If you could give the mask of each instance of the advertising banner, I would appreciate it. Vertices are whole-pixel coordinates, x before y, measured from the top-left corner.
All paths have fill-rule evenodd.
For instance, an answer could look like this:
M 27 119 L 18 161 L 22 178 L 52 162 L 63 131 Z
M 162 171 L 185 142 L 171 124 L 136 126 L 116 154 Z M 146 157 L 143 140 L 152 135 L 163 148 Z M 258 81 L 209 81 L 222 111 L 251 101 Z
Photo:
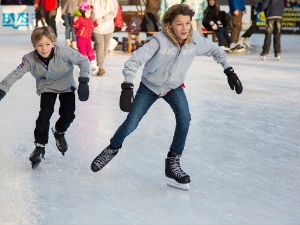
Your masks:
M 282 19 L 282 22 L 281 33 L 286 34 L 300 34 L 300 7 L 296 6 L 292 7 L 285 7 L 284 12 Z M 266 19 L 264 11 L 257 12 L 256 19 L 257 32 L 265 32 L 266 26 Z

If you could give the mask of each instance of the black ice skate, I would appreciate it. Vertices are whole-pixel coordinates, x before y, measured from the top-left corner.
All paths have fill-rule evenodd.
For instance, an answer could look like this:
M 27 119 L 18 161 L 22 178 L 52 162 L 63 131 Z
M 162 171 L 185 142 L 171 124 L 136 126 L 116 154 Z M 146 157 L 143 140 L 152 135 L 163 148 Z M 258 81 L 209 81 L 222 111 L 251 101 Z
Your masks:
M 91 165 L 91 170 L 94 172 L 96 172 L 100 170 L 112 160 L 114 156 L 116 156 L 120 148 L 115 148 L 110 145 L 109 145 L 94 159 Z
M 62 154 L 63 155 L 64 155 L 68 148 L 68 145 L 64 136 L 64 132 L 59 132 L 57 131 L 53 128 L 51 128 L 51 129 L 56 141 L 56 145 L 58 149 Z
M 167 184 L 167 185 L 178 188 L 186 190 L 188 190 L 190 189 L 189 184 L 191 181 L 189 175 L 188 175 L 181 169 L 180 162 L 180 155 L 176 155 L 170 151 L 168 154 L 167 158 L 165 160 L 165 174 L 168 179 Z
M 29 160 L 30 160 L 32 164 L 32 168 L 34 169 L 38 167 L 40 163 L 42 158 L 44 158 L 45 152 L 45 146 L 41 144 L 36 143 L 36 146 L 34 150 L 31 154 L 29 158 Z

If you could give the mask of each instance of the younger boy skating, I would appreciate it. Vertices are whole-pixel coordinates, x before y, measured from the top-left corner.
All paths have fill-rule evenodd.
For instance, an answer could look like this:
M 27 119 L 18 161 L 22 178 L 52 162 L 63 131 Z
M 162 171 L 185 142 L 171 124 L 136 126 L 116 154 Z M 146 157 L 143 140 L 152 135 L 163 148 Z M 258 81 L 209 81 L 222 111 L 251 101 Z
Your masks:
M 80 101 L 86 101 L 89 96 L 88 78 L 89 74 L 89 60 L 76 51 L 67 46 L 59 46 L 55 44 L 56 37 L 53 31 L 50 27 L 39 27 L 34 30 L 31 35 L 31 41 L 35 50 L 25 55 L 22 59 L 22 63 L 14 70 L 4 78 L 0 84 L 0 100 L 4 97 L 14 83 L 26 73 L 30 72 L 36 80 L 37 94 L 41 96 L 40 101 L 40 108 L 39 115 L 36 121 L 36 126 L 34 132 L 35 142 L 35 148 L 29 158 L 32 164 L 32 169 L 38 166 L 45 154 L 45 146 L 48 142 L 48 136 L 50 123 L 50 119 L 54 111 L 54 106 L 58 95 L 60 103 L 59 113 L 60 117 L 57 121 L 52 131 L 56 140 L 56 144 L 60 152 L 64 155 L 67 150 L 68 146 L 64 136 L 65 133 L 75 117 L 75 96 L 76 84 L 73 76 L 74 64 L 80 67 L 78 94 Z

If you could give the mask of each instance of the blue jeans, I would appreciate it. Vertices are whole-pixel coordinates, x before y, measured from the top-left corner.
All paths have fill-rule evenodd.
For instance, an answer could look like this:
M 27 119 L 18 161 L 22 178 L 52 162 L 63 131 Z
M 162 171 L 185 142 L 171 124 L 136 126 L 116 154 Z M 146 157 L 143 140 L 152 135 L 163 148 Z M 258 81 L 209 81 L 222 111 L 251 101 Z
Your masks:
M 73 16 L 69 13 L 67 14 L 63 14 L 62 17 L 63 21 L 64 19 L 65 31 L 65 38 L 67 39 L 71 39 L 72 43 L 76 41 L 75 30 L 72 26 Z M 71 33 L 71 38 L 70 37 L 70 31 Z
M 224 46 L 224 41 L 223 39 L 225 38 L 229 46 L 231 46 L 229 45 L 233 42 L 232 41 L 227 31 L 224 27 L 219 27 L 217 31 L 216 32 L 217 37 L 219 42 L 219 46 Z
M 189 128 L 191 117 L 189 110 L 188 103 L 183 89 L 181 86 L 177 88 L 170 91 L 166 96 L 160 97 L 153 92 L 149 89 L 141 82 L 139 88 L 135 97 L 134 104 L 132 109 L 129 113 L 126 119 L 123 123 L 117 130 L 113 137 L 111 138 L 110 143 L 113 147 L 117 147 L 121 146 L 125 138 L 132 132 L 137 128 L 138 124 L 142 118 L 147 112 L 151 106 L 157 99 L 162 98 L 170 105 L 175 115 L 176 121 L 176 126 L 175 131 L 170 149 L 173 152 L 177 155 L 181 155 L 183 151 L 185 144 L 186 139 Z

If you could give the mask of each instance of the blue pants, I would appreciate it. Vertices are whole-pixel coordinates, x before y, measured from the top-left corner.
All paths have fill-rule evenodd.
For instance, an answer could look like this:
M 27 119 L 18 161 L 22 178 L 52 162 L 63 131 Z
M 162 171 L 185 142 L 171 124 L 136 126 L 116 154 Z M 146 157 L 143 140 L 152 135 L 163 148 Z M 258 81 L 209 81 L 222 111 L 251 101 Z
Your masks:
M 223 39 L 225 38 L 229 46 L 231 46 L 229 45 L 233 42 L 232 41 L 227 31 L 224 27 L 219 27 L 217 31 L 216 32 L 217 37 L 219 42 L 219 46 L 224 46 L 224 41 Z
M 177 155 L 181 155 L 183 151 L 190 123 L 191 117 L 189 110 L 188 103 L 182 86 L 170 91 L 167 95 L 162 97 L 171 107 L 175 115 L 176 119 L 176 126 L 175 131 L 170 149 L 173 152 Z M 149 89 L 141 82 L 139 88 L 135 97 L 134 104 L 132 109 L 129 113 L 126 119 L 123 123 L 117 130 L 113 137 L 111 138 L 110 143 L 113 147 L 117 147 L 121 146 L 125 138 L 132 132 L 137 128 L 138 124 L 142 118 L 147 112 L 153 103 L 160 97 L 153 92 Z M 157 123 L 159 124 L 159 120 Z
M 73 16 L 69 13 L 67 14 L 63 14 L 62 17 L 64 21 L 65 29 L 65 38 L 67 39 L 71 39 L 72 42 L 75 42 L 76 40 L 75 32 L 75 28 L 73 27 L 72 26 Z M 71 33 L 71 38 L 70 35 L 70 31 Z

